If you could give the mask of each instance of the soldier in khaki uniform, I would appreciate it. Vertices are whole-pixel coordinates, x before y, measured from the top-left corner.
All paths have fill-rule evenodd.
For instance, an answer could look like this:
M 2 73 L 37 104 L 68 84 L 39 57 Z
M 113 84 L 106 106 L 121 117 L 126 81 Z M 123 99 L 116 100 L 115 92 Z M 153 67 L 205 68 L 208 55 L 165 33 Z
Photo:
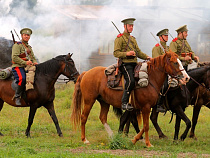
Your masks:
M 168 29 L 164 29 L 160 31 L 157 33 L 157 37 L 158 36 L 160 40 L 160 44 L 158 43 L 153 47 L 152 52 L 152 57 L 154 58 L 159 56 L 162 55 L 169 50 L 169 46 L 166 45 L 166 44 L 168 40 Z M 163 49 L 161 47 L 162 46 L 164 48 L 164 52 Z M 161 46 L 159 45 L 161 44 Z
M 28 43 L 29 40 L 32 33 L 32 30 L 28 28 L 25 28 L 20 31 L 20 32 L 22 39 L 22 41 L 15 43 L 12 48 L 12 63 L 13 63 L 12 67 L 12 71 L 14 75 L 16 81 L 15 82 L 18 86 L 18 87 L 15 92 L 15 101 L 16 105 L 21 105 L 20 98 L 25 88 L 26 80 L 26 76 L 25 67 L 28 65 L 36 65 L 37 63 L 32 48 Z
M 130 34 L 132 33 L 135 19 L 133 18 L 129 18 L 121 21 L 124 25 L 124 31 L 121 35 L 120 33 L 115 40 L 114 45 L 114 51 L 113 53 L 115 57 L 120 58 L 118 59 L 122 61 L 122 63 L 119 68 L 123 74 L 125 79 L 125 88 L 123 93 L 122 102 L 122 109 L 125 110 L 131 110 L 134 108 L 128 103 L 129 101 L 129 97 L 132 90 L 134 89 L 135 85 L 134 73 L 134 69 L 137 63 L 137 57 L 145 60 L 148 59 L 150 59 L 150 57 L 148 56 L 140 50 L 136 41 L 135 37 L 131 36 Z
M 187 70 L 187 66 L 192 62 L 192 60 L 198 61 L 199 59 L 199 57 L 197 56 L 195 56 L 195 54 L 192 50 L 189 44 L 186 39 L 188 35 L 188 32 L 187 25 L 185 25 L 180 27 L 176 30 L 178 34 L 177 38 L 174 38 L 170 44 L 169 49 L 177 54 L 178 54 L 179 58 L 182 62 L 184 69 Z
M 166 45 L 168 44 L 166 44 L 168 40 L 168 31 L 170 30 L 166 29 L 164 29 L 160 31 L 156 34 L 159 37 L 160 41 L 160 42 L 155 45 L 152 50 L 152 57 L 154 58 L 159 56 L 162 55 L 169 50 L 169 46 Z M 163 98 L 164 99 L 160 94 L 159 99 L 157 103 L 157 112 L 166 112 L 166 108 L 165 110 L 164 105 L 163 100 L 164 102 Z M 162 92 L 164 88 L 163 86 L 162 90 Z M 162 46 L 162 48 L 160 47 Z M 164 48 L 164 52 L 163 50 Z M 160 45 L 161 43 L 161 46 Z

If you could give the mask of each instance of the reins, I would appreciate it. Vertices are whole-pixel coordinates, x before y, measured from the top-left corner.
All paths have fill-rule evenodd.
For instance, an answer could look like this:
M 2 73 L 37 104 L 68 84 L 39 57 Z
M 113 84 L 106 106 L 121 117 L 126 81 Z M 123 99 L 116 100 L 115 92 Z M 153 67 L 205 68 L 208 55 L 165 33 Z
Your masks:
M 207 88 L 206 86 L 199 83 L 193 78 L 189 75 L 192 80 L 197 84 L 200 86 L 203 86 L 201 87 L 205 88 L 205 90 L 209 91 L 210 89 L 210 88 Z

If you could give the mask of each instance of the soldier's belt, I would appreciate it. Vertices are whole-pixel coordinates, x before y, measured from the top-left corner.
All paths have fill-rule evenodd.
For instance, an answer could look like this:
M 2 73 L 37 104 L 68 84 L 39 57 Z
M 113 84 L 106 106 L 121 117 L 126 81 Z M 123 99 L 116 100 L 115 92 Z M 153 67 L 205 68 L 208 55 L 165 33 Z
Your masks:
M 21 58 L 22 60 L 27 61 L 29 60 L 26 58 Z M 16 64 L 13 60 L 12 63 L 12 64 Z
M 184 57 L 188 56 L 192 57 L 192 53 L 191 52 L 189 53 L 181 53 L 181 57 Z

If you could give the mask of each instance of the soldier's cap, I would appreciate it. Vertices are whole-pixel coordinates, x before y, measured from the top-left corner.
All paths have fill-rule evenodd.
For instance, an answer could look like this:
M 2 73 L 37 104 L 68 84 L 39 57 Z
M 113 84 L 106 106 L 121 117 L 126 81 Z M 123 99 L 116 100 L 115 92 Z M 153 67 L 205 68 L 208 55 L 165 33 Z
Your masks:
M 134 18 L 128 18 L 121 21 L 121 22 L 125 24 L 123 25 L 129 24 L 133 24 L 136 19 Z
M 188 31 L 187 26 L 188 25 L 186 25 L 179 27 L 176 31 L 178 32 L 176 33 L 185 32 L 183 31 Z
M 168 31 L 170 31 L 168 29 L 164 29 L 160 31 L 155 35 L 159 36 L 164 35 L 168 35 Z
M 21 36 L 22 34 L 26 34 L 31 35 L 32 34 L 32 30 L 29 28 L 23 28 L 20 32 Z

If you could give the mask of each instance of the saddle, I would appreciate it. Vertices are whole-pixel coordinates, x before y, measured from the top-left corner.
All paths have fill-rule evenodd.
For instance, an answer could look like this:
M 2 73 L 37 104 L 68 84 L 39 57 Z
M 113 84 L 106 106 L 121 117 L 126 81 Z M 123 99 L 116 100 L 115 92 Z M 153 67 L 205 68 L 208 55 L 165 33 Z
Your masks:
M 121 71 L 119 70 L 117 70 L 117 64 L 112 64 L 114 65 L 111 65 L 105 69 L 105 74 L 107 77 L 107 87 L 111 89 L 118 90 L 123 90 L 124 84 L 124 78 Z M 147 67 L 147 63 L 143 63 L 139 62 L 136 66 L 134 70 L 134 77 L 136 81 L 136 84 L 135 89 L 143 87 L 146 87 L 148 84 L 148 80 Z
M 36 68 L 35 66 L 28 66 L 25 68 L 26 72 L 26 91 L 30 89 L 34 89 L 33 85 L 34 81 L 35 72 Z M 14 77 L 12 71 L 12 67 L 9 67 L 5 69 L 0 69 L 0 79 L 5 80 L 9 79 L 14 80 L 11 85 L 12 89 L 15 90 L 16 90 L 17 86 L 17 84 L 15 82 Z

